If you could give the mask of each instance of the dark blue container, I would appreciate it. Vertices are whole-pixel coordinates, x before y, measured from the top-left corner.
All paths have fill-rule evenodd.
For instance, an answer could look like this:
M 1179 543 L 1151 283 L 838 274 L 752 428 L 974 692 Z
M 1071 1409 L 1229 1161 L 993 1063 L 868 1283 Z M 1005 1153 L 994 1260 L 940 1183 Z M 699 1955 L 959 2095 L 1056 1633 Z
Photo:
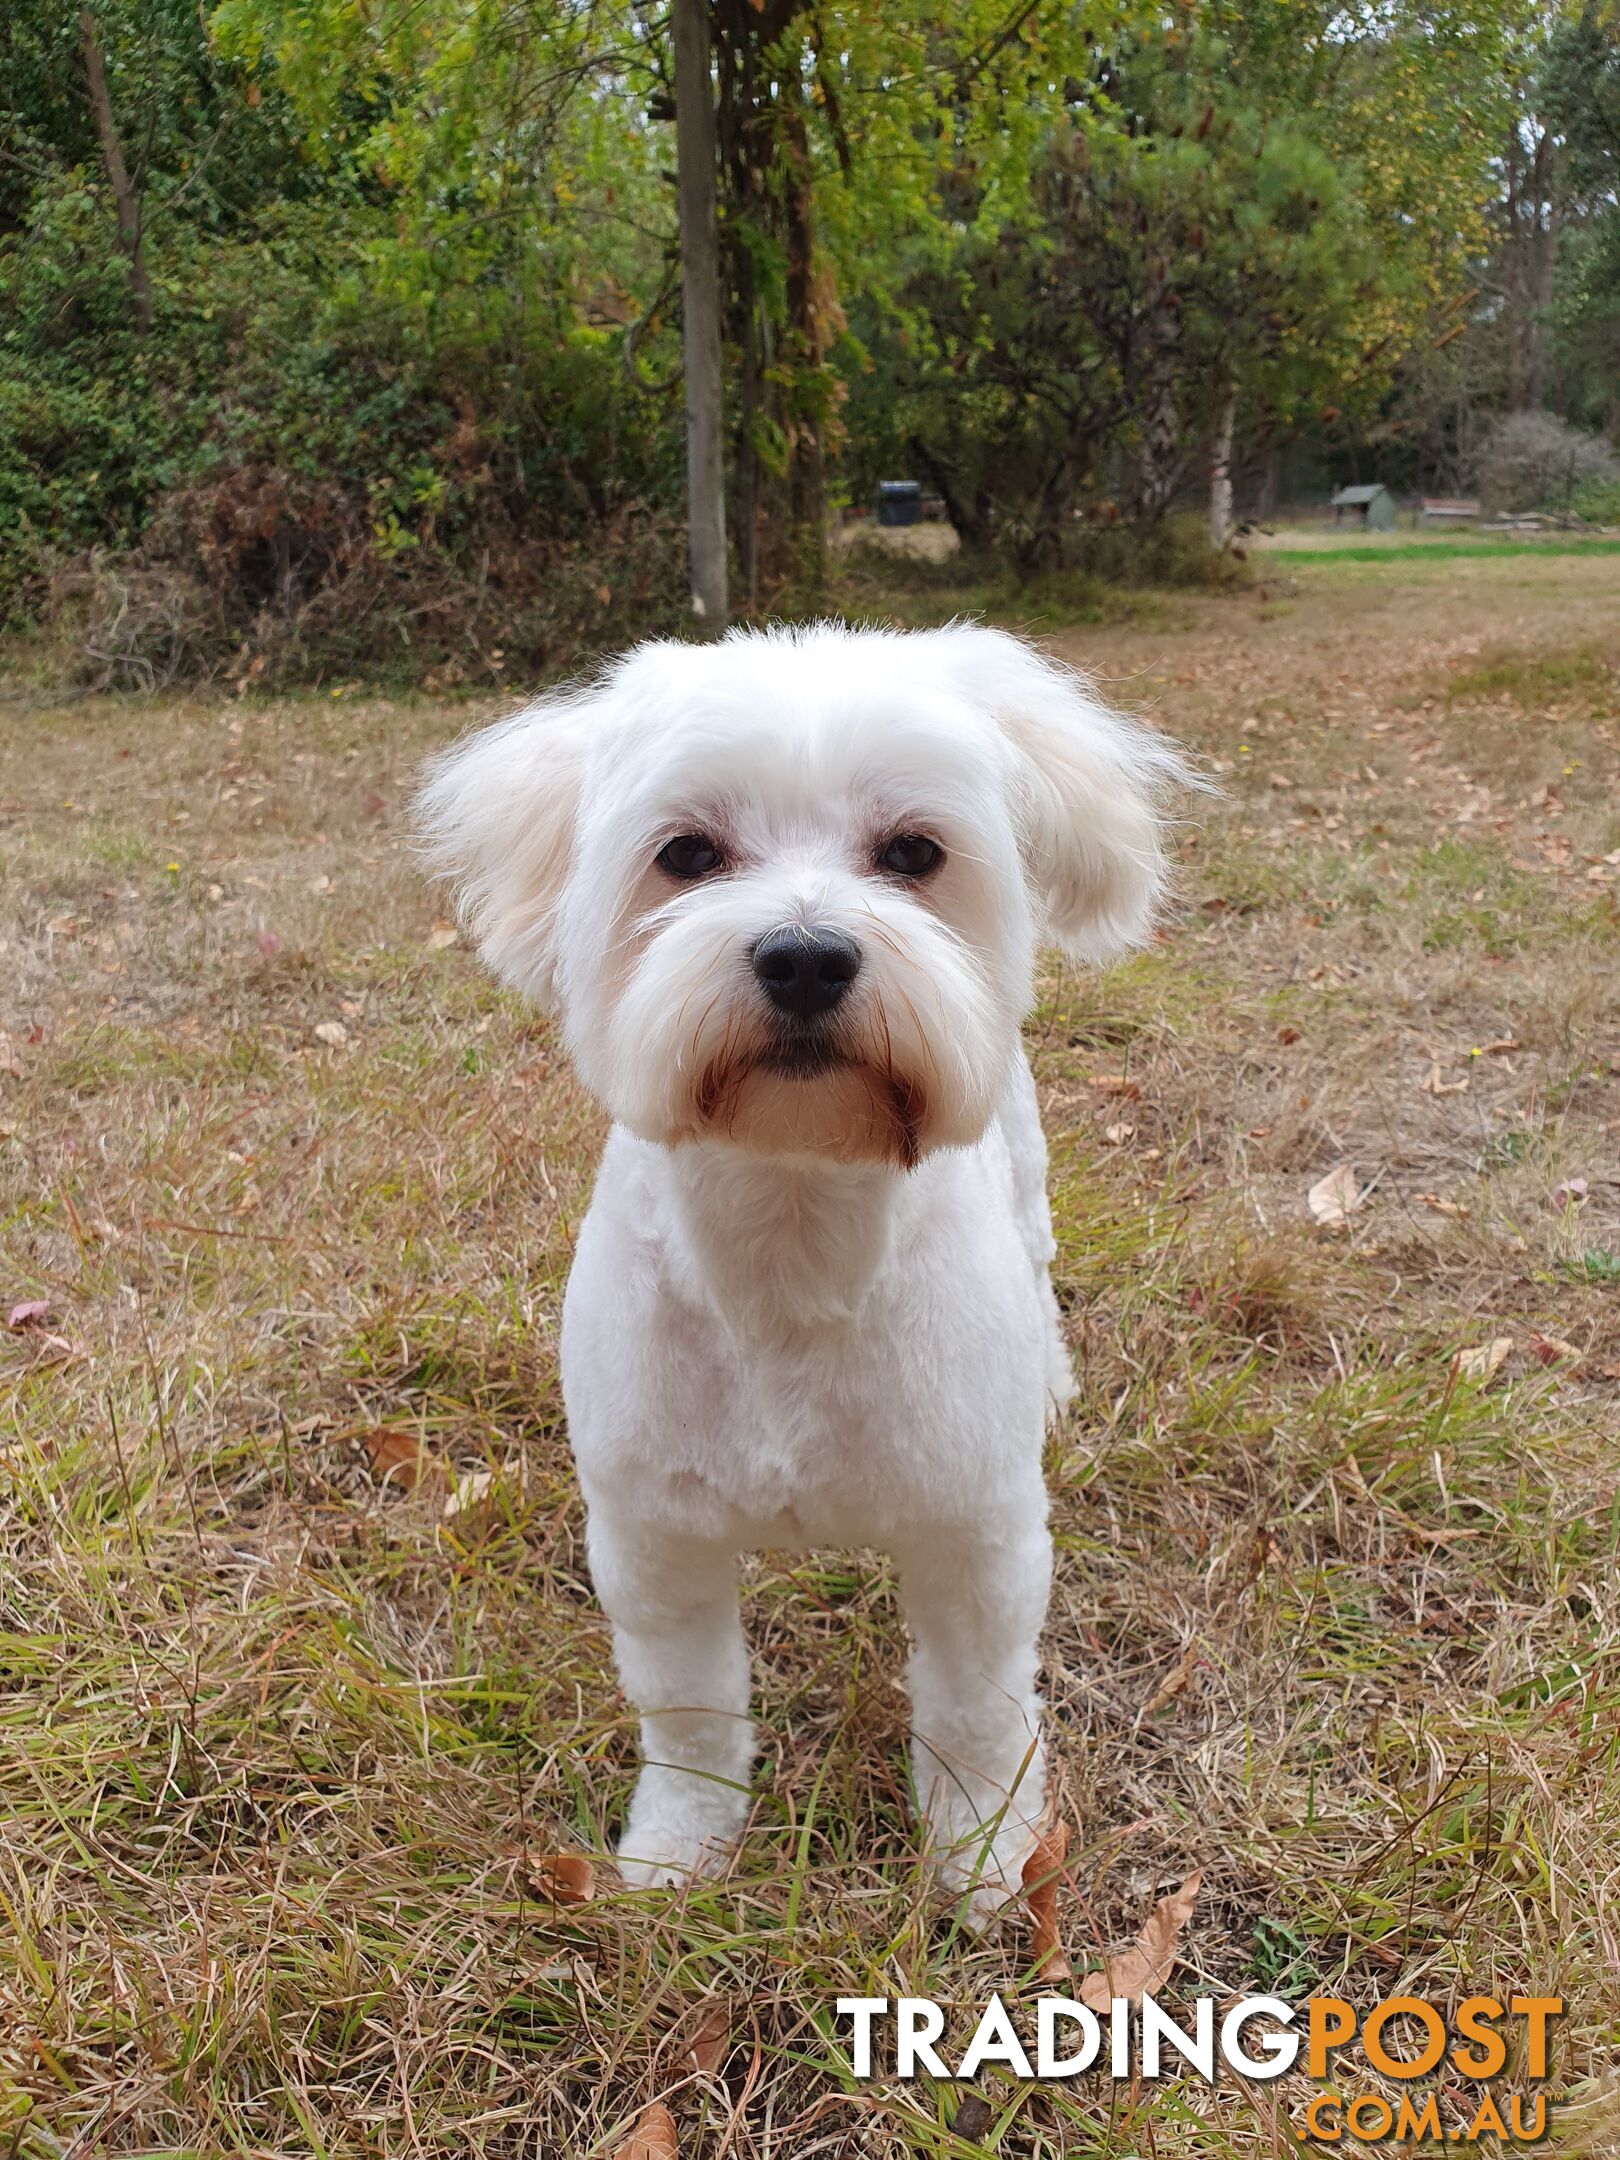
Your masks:
M 911 526 L 920 521 L 922 486 L 914 480 L 880 482 L 877 518 L 879 525 L 887 527 Z

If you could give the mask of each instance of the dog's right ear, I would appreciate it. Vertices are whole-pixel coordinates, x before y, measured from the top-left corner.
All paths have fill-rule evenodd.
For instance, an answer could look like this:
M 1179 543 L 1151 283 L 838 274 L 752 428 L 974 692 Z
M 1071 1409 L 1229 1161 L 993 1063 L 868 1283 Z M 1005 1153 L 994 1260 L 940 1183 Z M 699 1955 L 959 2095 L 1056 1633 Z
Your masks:
M 492 971 L 544 1009 L 555 1001 L 557 955 L 556 914 L 570 865 L 582 789 L 592 700 L 585 694 L 544 700 L 463 740 L 430 762 L 414 803 L 415 820 L 436 873 L 455 882 L 459 918 Z

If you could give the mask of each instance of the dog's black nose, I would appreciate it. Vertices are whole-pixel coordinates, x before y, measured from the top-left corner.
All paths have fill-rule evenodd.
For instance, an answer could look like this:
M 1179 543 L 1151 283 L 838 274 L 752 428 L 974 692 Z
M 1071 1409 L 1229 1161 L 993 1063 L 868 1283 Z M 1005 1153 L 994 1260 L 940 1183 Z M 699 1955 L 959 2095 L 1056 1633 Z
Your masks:
M 787 925 L 768 933 L 755 947 L 751 959 L 756 976 L 777 1010 L 801 1018 L 811 1018 L 828 1012 L 840 1001 L 859 972 L 862 957 L 856 942 L 841 933 L 819 927 Z

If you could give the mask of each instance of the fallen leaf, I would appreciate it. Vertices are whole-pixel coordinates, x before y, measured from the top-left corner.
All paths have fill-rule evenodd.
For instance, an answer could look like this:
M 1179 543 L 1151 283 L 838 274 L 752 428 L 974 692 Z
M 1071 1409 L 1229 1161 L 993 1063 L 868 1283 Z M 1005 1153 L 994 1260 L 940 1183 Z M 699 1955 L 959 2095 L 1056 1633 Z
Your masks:
M 425 941 L 429 949 L 444 950 L 456 944 L 459 933 L 454 925 L 442 921 L 436 923 Z
M 307 889 L 312 896 L 323 896 L 330 893 L 334 888 L 334 882 L 331 876 L 323 874 L 309 882 Z
M 1149 1717 L 1167 1706 L 1186 1690 L 1199 1661 L 1200 1645 L 1196 1636 L 1186 1647 L 1176 1665 L 1160 1684 L 1141 1712 L 1142 1717 Z
M 1279 1043 L 1286 1046 L 1298 1043 L 1301 1039 L 1301 1030 L 1292 1026 L 1286 1026 L 1278 1029 L 1276 1038 Z
M 994 2119 L 991 2105 L 980 2094 L 970 2094 L 962 2100 L 950 2128 L 954 2137 L 965 2142 L 976 2142 L 982 2140 L 991 2127 Z
M 13 1305 L 8 1315 L 7 1326 L 14 1333 L 41 1326 L 49 1314 L 50 1308 L 47 1300 L 25 1300 Z
M 1481 1046 L 1479 1054 L 1484 1055 L 1504 1054 L 1519 1050 L 1522 1046 L 1520 1040 L 1512 1036 L 1495 1039 Z
M 1120 1146 L 1135 1136 L 1137 1128 L 1134 1124 L 1122 1121 L 1108 1125 L 1105 1129 L 1105 1138 L 1111 1145 Z
M 674 2121 L 668 2109 L 661 2103 L 655 2102 L 646 2107 L 637 2121 L 628 2140 L 615 2150 L 612 2160 L 679 2160 Z
M 595 1893 L 595 1871 L 591 1860 L 583 1854 L 565 1852 L 527 1857 L 525 1871 L 529 1886 L 536 1896 L 560 1906 L 574 1906 L 588 1903 Z
M 1069 1824 L 1060 1818 L 1050 1818 L 1040 1830 L 1034 1847 L 1022 1866 L 1022 1877 L 1032 1929 L 1032 1946 L 1037 1977 L 1049 1984 L 1069 1979 L 1072 1969 L 1062 1947 L 1058 1928 L 1057 1886 L 1069 1840 Z
M 0 1035 L 0 1075 L 19 1080 L 22 1078 L 22 1067 L 17 1057 L 11 1040 L 8 1036 Z
M 1360 1186 L 1354 1167 L 1343 1163 L 1326 1174 L 1307 1191 L 1307 1204 L 1314 1218 L 1326 1227 L 1344 1227 L 1354 1212 L 1361 1207 L 1366 1197 L 1365 1189 Z
M 1485 1344 L 1459 1351 L 1453 1362 L 1453 1371 L 1458 1377 L 1473 1380 L 1489 1379 L 1503 1364 L 1514 1348 L 1513 1337 L 1498 1337 Z
M 1142 1994 L 1156 1991 L 1168 1978 L 1176 1963 L 1180 1936 L 1193 1911 L 1201 1881 L 1201 1871 L 1193 1871 L 1176 1890 L 1159 1899 L 1131 1949 L 1108 1961 L 1101 1972 L 1088 1974 L 1081 1983 L 1077 1999 L 1097 2012 L 1106 2013 L 1116 1997 L 1139 2003 Z
M 1458 1080 L 1449 1082 L 1444 1079 L 1442 1069 L 1438 1062 L 1432 1062 L 1426 1075 L 1419 1083 L 1421 1091 L 1432 1096 L 1459 1094 L 1468 1091 L 1470 1084 L 1469 1078 L 1465 1075 Z
M 446 1519 L 451 1519 L 475 1506 L 486 1497 L 494 1481 L 495 1473 L 488 1468 L 468 1472 L 457 1478 L 446 1496 L 443 1513 Z
M 1569 1179 L 1555 1188 L 1552 1197 L 1555 1206 L 1577 1205 L 1585 1201 L 1588 1195 L 1588 1181 L 1583 1177 L 1577 1176 Z
M 381 1482 L 390 1482 L 405 1490 L 412 1490 L 424 1482 L 444 1479 L 444 1465 L 426 1446 L 419 1436 L 398 1429 L 378 1428 L 361 1435 L 360 1444 L 372 1472 Z
M 1419 1202 L 1435 1212 L 1454 1219 L 1469 1220 L 1472 1212 L 1468 1206 L 1462 1203 L 1446 1199 L 1431 1193 L 1419 1193 L 1416 1197 Z
M 340 1021 L 325 1021 L 315 1025 L 312 1031 L 317 1040 L 331 1047 L 345 1047 L 350 1039 L 348 1028 Z
M 1584 1354 L 1577 1346 L 1563 1339 L 1535 1333 L 1531 1336 L 1529 1347 L 1538 1362 L 1544 1365 L 1551 1365 L 1565 1361 L 1579 1362 Z
M 730 2042 L 731 2026 L 729 2014 L 723 2001 L 715 2000 L 705 2007 L 688 2043 L 687 2052 L 693 2068 L 702 2075 L 714 2075 L 727 2054 Z
M 1130 1099 L 1140 1099 L 1140 1086 L 1124 1074 L 1098 1074 L 1090 1076 L 1089 1084 L 1092 1089 L 1102 1094 L 1116 1095 Z

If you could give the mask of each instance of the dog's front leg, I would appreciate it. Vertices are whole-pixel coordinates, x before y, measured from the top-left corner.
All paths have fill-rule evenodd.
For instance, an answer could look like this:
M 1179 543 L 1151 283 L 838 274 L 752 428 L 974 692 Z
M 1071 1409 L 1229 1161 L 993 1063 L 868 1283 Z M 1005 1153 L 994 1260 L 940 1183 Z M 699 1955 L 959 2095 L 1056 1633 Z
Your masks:
M 1026 1512 L 968 1528 L 958 1525 L 912 1539 L 896 1554 L 903 1605 L 914 1643 L 908 1676 L 912 1702 L 913 1772 L 931 1846 L 943 1880 L 954 1890 L 972 1889 L 972 1916 L 980 1923 L 1021 1887 L 1021 1866 L 1031 1850 L 1046 1791 L 1036 1680 L 1038 1640 L 1050 1589 L 1051 1549 L 1041 1501 Z
M 627 1881 L 647 1885 L 680 1883 L 721 1866 L 744 1824 L 754 1737 L 748 1716 L 749 1668 L 739 1611 L 734 1554 L 720 1545 L 671 1534 L 592 1503 L 587 1544 L 595 1587 L 612 1624 L 617 1665 L 625 1693 L 641 1713 L 642 1768 L 618 1848 L 620 1870 Z

